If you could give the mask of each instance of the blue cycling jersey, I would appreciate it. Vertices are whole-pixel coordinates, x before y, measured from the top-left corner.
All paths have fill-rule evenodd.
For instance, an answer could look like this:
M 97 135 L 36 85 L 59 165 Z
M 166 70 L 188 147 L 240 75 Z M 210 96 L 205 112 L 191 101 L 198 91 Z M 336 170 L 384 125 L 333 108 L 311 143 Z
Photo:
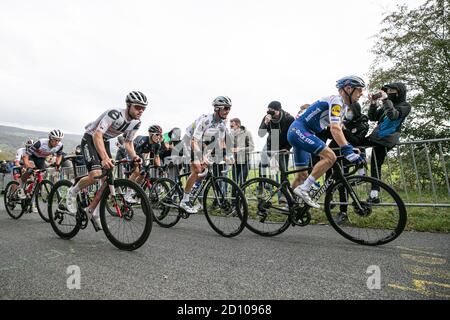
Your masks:
M 325 97 L 315 102 L 310 106 L 295 120 L 297 123 L 301 123 L 311 131 L 314 133 L 318 133 L 322 131 L 332 123 L 336 123 L 341 124 L 344 117 L 347 111 L 347 105 L 344 104 L 341 96 L 331 96 Z

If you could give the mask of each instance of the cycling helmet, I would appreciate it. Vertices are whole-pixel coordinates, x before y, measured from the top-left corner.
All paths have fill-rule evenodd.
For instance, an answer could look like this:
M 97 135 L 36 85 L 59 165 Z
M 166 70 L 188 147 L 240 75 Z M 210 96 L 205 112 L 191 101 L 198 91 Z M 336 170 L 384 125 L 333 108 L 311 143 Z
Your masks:
M 162 134 L 162 128 L 158 125 L 153 125 L 148 128 L 148 132 L 151 134 Z
M 31 139 L 28 139 L 25 144 L 25 147 L 29 147 L 33 145 L 34 143 L 35 142 Z
M 147 98 L 142 92 L 138 91 L 132 91 L 127 95 L 126 99 L 126 103 L 129 104 L 135 104 L 143 106 L 147 106 L 148 103 Z
M 49 139 L 53 139 L 60 140 L 64 138 L 64 135 L 60 130 L 56 129 L 54 130 L 52 130 L 49 134 Z
M 340 89 L 345 88 L 343 87 L 349 86 L 353 88 L 358 88 L 356 87 L 365 88 L 365 85 L 366 87 L 364 80 L 359 77 L 355 76 L 347 76 L 337 80 L 336 85 L 337 88 Z
M 225 96 L 219 96 L 213 100 L 212 105 L 214 106 L 215 110 L 221 109 L 226 106 L 231 107 L 232 105 L 231 99 L 229 97 Z

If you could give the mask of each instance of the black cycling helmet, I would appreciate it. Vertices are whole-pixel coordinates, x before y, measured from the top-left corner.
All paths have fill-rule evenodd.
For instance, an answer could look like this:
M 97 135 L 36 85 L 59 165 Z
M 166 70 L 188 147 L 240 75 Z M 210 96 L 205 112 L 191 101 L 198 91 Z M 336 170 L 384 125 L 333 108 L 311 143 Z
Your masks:
M 147 106 L 148 102 L 147 98 L 142 92 L 138 91 L 131 91 L 126 97 L 126 103 L 129 104 L 135 104 L 143 106 Z
M 162 134 L 162 128 L 158 125 L 152 125 L 148 128 L 148 132 L 151 134 Z

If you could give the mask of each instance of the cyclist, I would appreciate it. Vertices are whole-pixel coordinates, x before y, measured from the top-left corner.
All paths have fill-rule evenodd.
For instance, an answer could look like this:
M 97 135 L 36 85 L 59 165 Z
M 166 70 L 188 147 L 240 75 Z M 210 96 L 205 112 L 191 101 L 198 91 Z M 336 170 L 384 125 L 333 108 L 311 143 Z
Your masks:
M 145 163 L 146 159 L 149 159 L 149 164 L 154 165 L 158 167 L 161 166 L 161 162 L 159 154 L 161 149 L 162 132 L 162 128 L 158 125 L 153 125 L 148 128 L 148 136 L 137 136 L 133 142 L 135 151 L 140 158 Z M 139 166 L 137 164 L 134 169 L 133 173 L 130 178 L 131 181 L 134 181 L 140 185 L 143 181 L 145 173 L 145 169 L 139 170 Z M 135 202 L 131 194 L 125 199 L 129 202 Z
M 365 84 L 363 80 L 356 76 L 347 76 L 338 80 L 336 86 L 338 90 L 339 94 L 322 98 L 314 103 L 297 119 L 291 124 L 288 134 L 288 141 L 293 146 L 295 163 L 296 167 L 304 167 L 308 166 L 310 154 L 320 156 L 320 161 L 314 165 L 311 173 L 308 177 L 306 171 L 298 173 L 296 179 L 297 185 L 293 191 L 310 206 L 316 208 L 320 208 L 319 204 L 313 201 L 309 194 L 310 189 L 325 172 L 332 167 L 337 158 L 334 152 L 320 139 L 316 135 L 329 126 L 332 136 L 341 149 L 343 154 L 348 161 L 358 163 L 364 161 L 362 157 L 353 151 L 353 146 L 348 143 L 342 131 L 342 122 L 347 111 L 347 107 L 353 103 L 358 101 L 362 94 Z
M 138 91 L 132 91 L 126 97 L 126 108 L 122 109 L 118 108 L 105 110 L 95 121 L 88 124 L 81 142 L 82 151 L 88 172 L 87 176 L 79 180 L 77 184 L 73 185 L 69 190 L 66 200 L 66 205 L 69 212 L 73 213 L 77 213 L 77 193 L 82 189 L 96 183 L 95 177 L 102 174 L 102 167 L 106 169 L 114 169 L 114 164 L 111 158 L 109 140 L 125 133 L 125 140 L 124 145 L 131 159 L 135 161 L 140 161 L 140 158 L 136 155 L 133 144 L 133 139 L 141 124 L 140 118 L 148 103 L 147 98 L 144 94 Z M 94 222 L 99 229 L 101 229 L 100 216 L 99 218 L 98 205 L 92 215 Z
M 31 139 L 27 139 L 27 140 L 24 147 L 20 148 L 16 151 L 16 155 L 15 159 L 14 164 L 15 167 L 20 167 L 24 164 L 23 161 L 23 157 L 26 153 L 26 152 L 34 143 L 35 142 Z M 20 174 L 21 173 L 19 168 L 16 168 L 13 173 L 14 179 L 17 180 L 17 174 Z
M 190 165 L 191 173 L 186 182 L 183 198 L 180 203 L 180 207 L 190 213 L 196 213 L 198 209 L 193 207 L 190 201 L 190 192 L 193 186 L 199 179 L 198 174 L 202 172 L 205 166 L 209 164 L 207 155 L 202 152 L 204 144 L 210 150 L 214 148 L 225 156 L 225 160 L 231 160 L 233 156 L 227 156 L 227 147 L 225 141 L 226 130 L 227 130 L 225 121 L 230 111 L 232 105 L 231 98 L 224 96 L 219 96 L 213 100 L 212 104 L 214 108 L 214 113 L 210 114 L 204 114 L 192 123 L 186 130 L 186 135 L 189 139 L 191 148 L 191 163 Z
M 48 139 L 46 138 L 40 139 L 29 147 L 26 151 L 22 158 L 25 167 L 27 171 L 22 175 L 21 180 L 21 187 L 18 192 L 18 198 L 24 199 L 26 196 L 23 190 L 23 186 L 28 179 L 32 172 L 32 168 L 43 169 L 46 167 L 45 160 L 49 155 L 56 155 L 56 169 L 59 170 L 62 159 L 63 149 L 63 144 L 61 140 L 64 138 L 64 134 L 60 130 L 56 129 L 49 132 Z M 34 164 L 34 167 L 29 161 L 32 160 Z

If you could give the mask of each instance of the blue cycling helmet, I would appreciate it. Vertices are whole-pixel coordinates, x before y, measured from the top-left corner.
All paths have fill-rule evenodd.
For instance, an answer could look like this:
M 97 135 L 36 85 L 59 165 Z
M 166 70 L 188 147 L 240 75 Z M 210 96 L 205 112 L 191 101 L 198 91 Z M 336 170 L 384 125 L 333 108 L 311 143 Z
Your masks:
M 337 88 L 340 89 L 345 88 L 343 87 L 349 86 L 353 88 L 358 88 L 356 87 L 365 88 L 365 85 L 366 87 L 364 80 L 357 76 L 347 76 L 337 80 L 336 85 Z

